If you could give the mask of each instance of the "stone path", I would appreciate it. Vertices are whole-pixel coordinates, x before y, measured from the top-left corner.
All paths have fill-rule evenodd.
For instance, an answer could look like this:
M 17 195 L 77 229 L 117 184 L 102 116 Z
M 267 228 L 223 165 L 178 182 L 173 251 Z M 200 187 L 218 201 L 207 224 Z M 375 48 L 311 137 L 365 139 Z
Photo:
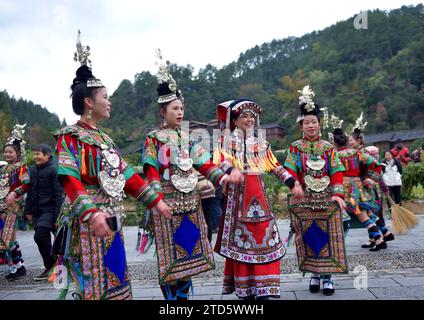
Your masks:
M 375 253 L 359 247 L 368 238 L 365 229 L 354 229 L 350 230 L 346 240 L 348 260 L 350 272 L 346 275 L 338 275 L 333 278 L 336 289 L 336 294 L 328 298 L 319 293 L 313 294 L 308 291 L 308 276 L 303 277 L 298 271 L 295 251 L 295 247 L 289 247 L 286 256 L 282 261 L 281 274 L 281 295 L 280 300 L 307 300 L 314 299 L 337 300 L 412 299 L 424 300 L 424 224 L 420 223 L 416 228 L 406 235 L 397 236 L 395 241 L 389 242 L 387 249 Z M 33 240 L 33 231 L 19 232 L 17 236 L 21 245 L 26 265 L 28 269 L 28 275 L 12 283 L 0 278 L 0 300 L 53 300 L 58 296 L 58 292 L 47 282 L 36 282 L 32 280 L 33 276 L 41 271 L 42 263 L 36 246 Z M 153 246 L 147 254 L 140 254 L 135 251 L 137 232 L 137 227 L 124 227 L 126 241 L 127 257 L 132 284 L 134 298 L 144 300 L 163 300 L 157 280 L 156 259 Z M 215 254 L 217 268 L 194 278 L 194 300 L 230 300 L 237 299 L 235 295 L 221 295 L 221 287 L 224 258 Z M 288 235 L 288 220 L 278 220 L 279 230 L 283 236 Z M 66 299 L 72 299 L 70 293 Z M 217 235 L 214 235 L 213 244 Z

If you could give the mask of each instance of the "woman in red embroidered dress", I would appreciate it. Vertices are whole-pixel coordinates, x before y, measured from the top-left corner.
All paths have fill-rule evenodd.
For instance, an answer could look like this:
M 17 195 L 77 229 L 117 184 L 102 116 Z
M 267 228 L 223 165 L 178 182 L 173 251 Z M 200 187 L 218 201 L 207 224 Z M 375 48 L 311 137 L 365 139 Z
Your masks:
M 394 235 L 390 232 L 385 223 L 384 215 L 390 215 L 390 211 L 388 203 L 388 194 L 389 190 L 382 177 L 382 166 L 378 165 L 374 171 L 372 167 L 369 175 L 362 177 L 362 183 L 365 197 L 367 200 L 368 205 L 362 208 L 378 228 L 382 235 L 381 240 L 376 240 L 375 236 L 369 235 L 368 243 L 361 246 L 363 248 L 368 248 L 373 249 L 370 251 L 376 251 L 387 248 L 387 242 L 395 239 Z M 349 147 L 358 151 L 362 158 L 372 159 L 372 156 L 365 147 L 365 141 L 363 132 L 367 124 L 368 123 L 363 123 L 363 116 L 362 112 L 360 116 L 356 121 L 353 132 L 349 135 L 348 139 Z
M 377 184 L 381 176 L 382 166 L 370 155 L 363 151 L 347 147 L 347 138 L 341 128 L 336 128 L 333 133 L 334 139 L 334 144 L 338 151 L 340 159 L 345 168 L 344 175 L 344 185 L 345 197 L 348 211 L 352 217 L 356 217 L 368 231 L 369 237 L 375 246 L 371 247 L 369 251 L 378 251 L 381 249 L 386 248 L 386 244 L 381 233 L 376 225 L 368 216 L 367 211 L 371 211 L 376 206 L 373 198 L 365 188 L 364 183 L 369 184 L 371 179 L 373 185 Z
M 298 195 L 302 193 L 301 188 L 281 165 L 273 155 L 269 144 L 263 138 L 260 130 L 255 137 L 254 129 L 255 123 L 259 127 L 259 118 L 262 108 L 253 101 L 245 99 L 223 102 L 217 108 L 219 128 L 231 129 L 224 138 L 223 145 L 216 150 L 221 152 L 214 161 L 221 162 L 221 168 L 227 171 L 231 165 L 242 170 L 245 182 L 239 185 L 229 184 L 227 187 L 222 216 L 215 251 L 225 257 L 223 293 L 229 294 L 234 292 L 239 298 L 248 299 L 266 299 L 280 296 L 280 260 L 285 254 L 285 249 L 281 240 L 274 214 L 271 209 L 264 182 L 264 172 L 268 172 L 277 176 L 280 180 L 291 188 L 293 193 Z

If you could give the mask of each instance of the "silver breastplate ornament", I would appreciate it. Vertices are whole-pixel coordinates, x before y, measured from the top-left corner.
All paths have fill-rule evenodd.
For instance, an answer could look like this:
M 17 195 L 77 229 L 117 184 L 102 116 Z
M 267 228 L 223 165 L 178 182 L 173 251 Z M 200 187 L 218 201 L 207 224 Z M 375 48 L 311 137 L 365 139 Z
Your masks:
M 174 149 L 177 155 L 175 162 L 173 173 L 170 178 L 172 184 L 176 190 L 172 196 L 173 200 L 169 204 L 174 214 L 178 214 L 197 210 L 199 203 L 194 192 L 198 181 L 198 177 L 193 171 L 193 160 L 189 156 L 188 148 L 182 148 L 182 150 Z
M 7 209 L 6 202 L 6 198 L 9 193 L 10 189 L 9 182 L 9 175 L 7 174 L 0 174 L 0 210 L 3 211 Z
M 97 196 L 101 196 L 103 198 L 108 200 L 100 206 L 100 210 L 108 213 L 113 216 L 119 216 L 116 218 L 124 218 L 123 198 L 125 198 L 124 188 L 126 183 L 125 177 L 122 172 L 121 158 L 114 149 L 104 144 L 101 145 L 102 161 L 102 170 L 98 173 L 98 177 L 100 188 Z
M 189 193 L 195 189 L 198 179 L 195 173 L 193 173 L 193 160 L 189 156 L 189 152 L 187 147 L 182 146 L 181 151 L 175 148 L 174 150 L 178 156 L 176 158 L 176 164 L 174 172 L 171 177 L 171 181 L 175 188 L 179 191 L 183 193 Z
M 307 169 L 307 173 L 304 179 L 306 185 L 310 190 L 318 193 L 323 191 L 327 189 L 330 184 L 330 180 L 329 176 L 321 176 L 325 166 L 325 160 L 324 160 L 317 156 L 311 156 L 306 162 Z

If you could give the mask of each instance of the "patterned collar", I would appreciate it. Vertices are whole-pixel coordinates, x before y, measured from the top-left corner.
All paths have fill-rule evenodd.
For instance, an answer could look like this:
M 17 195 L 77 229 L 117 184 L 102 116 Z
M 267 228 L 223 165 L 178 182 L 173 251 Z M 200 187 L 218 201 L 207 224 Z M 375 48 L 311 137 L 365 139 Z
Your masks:
M 315 139 L 312 140 L 305 136 L 304 135 L 303 140 L 305 140 L 307 142 L 317 142 L 321 139 L 320 138 L 318 135 Z
M 78 120 L 76 124 L 76 125 L 85 129 L 97 131 L 101 131 L 97 128 L 92 126 L 87 123 L 83 122 L 82 120 Z

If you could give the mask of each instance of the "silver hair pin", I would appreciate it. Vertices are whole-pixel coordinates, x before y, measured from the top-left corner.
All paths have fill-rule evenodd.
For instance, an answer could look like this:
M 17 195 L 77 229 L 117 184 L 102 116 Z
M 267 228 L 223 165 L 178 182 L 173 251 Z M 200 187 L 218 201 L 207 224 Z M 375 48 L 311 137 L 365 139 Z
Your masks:
M 81 66 L 84 65 L 89 66 L 87 67 L 91 68 L 91 60 L 88 58 L 90 54 L 90 48 L 87 44 L 87 46 L 83 46 L 81 43 L 81 36 L 80 38 L 81 33 L 79 29 L 78 31 L 77 42 L 76 44 L 77 50 L 74 54 L 74 61 L 79 62 L 80 62 Z

